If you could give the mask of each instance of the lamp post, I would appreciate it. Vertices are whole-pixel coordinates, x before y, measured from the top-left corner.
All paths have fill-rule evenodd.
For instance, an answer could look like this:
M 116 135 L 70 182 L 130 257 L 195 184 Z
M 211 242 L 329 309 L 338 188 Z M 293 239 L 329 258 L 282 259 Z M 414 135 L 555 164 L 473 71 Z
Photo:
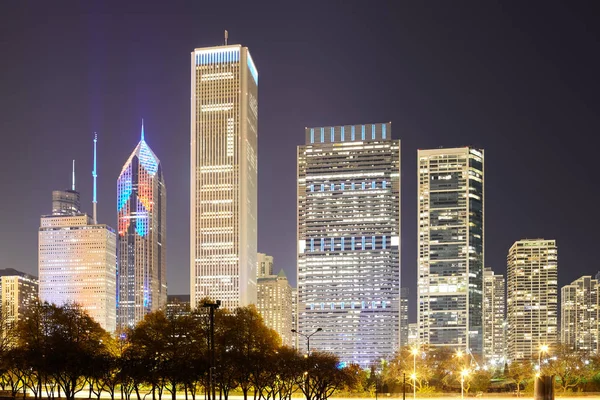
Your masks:
M 318 332 L 322 331 L 322 328 L 318 327 L 315 331 L 310 334 L 305 334 L 301 333 L 294 329 L 291 330 L 291 332 L 302 336 L 306 338 L 307 342 L 307 354 L 310 355 L 310 337 L 317 333 Z
M 413 382 L 413 399 L 416 399 L 416 357 L 419 352 L 419 348 L 415 347 L 411 349 L 411 353 L 413 356 L 413 372 L 412 376 Z
M 469 373 L 470 372 L 466 369 L 463 369 L 461 372 L 461 399 L 464 399 L 464 382 L 465 378 Z
M 547 344 L 543 344 L 539 346 L 538 360 L 538 364 L 540 373 L 541 375 L 541 367 L 542 355 L 543 353 L 547 353 L 549 349 L 549 347 Z
M 209 399 L 212 392 L 212 400 L 216 400 L 216 385 L 213 384 L 213 377 L 215 368 L 215 357 L 214 334 L 214 314 L 215 310 L 219 308 L 221 304 L 221 300 L 217 300 L 217 301 L 213 303 L 206 301 L 200 306 L 209 308 L 210 326 L 210 336 L 209 336 L 211 356 L 210 358 L 209 379 Z

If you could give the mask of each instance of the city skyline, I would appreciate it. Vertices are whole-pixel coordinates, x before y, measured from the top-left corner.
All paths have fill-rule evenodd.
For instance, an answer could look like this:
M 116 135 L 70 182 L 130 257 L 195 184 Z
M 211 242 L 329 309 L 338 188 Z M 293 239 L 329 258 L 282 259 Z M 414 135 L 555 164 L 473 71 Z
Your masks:
M 259 147 L 259 250 L 274 255 L 294 284 L 295 280 L 294 147 L 302 143 L 304 127 L 381 120 L 394 122 L 394 139 L 402 138 L 403 284 L 411 289 L 411 321 L 415 321 L 416 269 L 416 149 L 473 145 L 487 150 L 486 264 L 504 274 L 506 253 L 512 243 L 525 237 L 554 237 L 561 248 L 560 287 L 584 275 L 593 275 L 598 268 L 591 251 L 593 233 L 585 222 L 558 211 L 576 206 L 569 193 L 584 190 L 578 201 L 591 205 L 599 190 L 583 184 L 594 169 L 590 150 L 564 138 L 598 130 L 598 121 L 591 110 L 598 104 L 590 95 L 599 82 L 590 72 L 599 61 L 586 53 L 597 46 L 574 21 L 585 17 L 575 11 L 561 24 L 555 24 L 561 7 L 547 4 L 548 22 L 539 22 L 524 33 L 511 30 L 508 22 L 527 27 L 534 12 L 525 6 L 506 9 L 497 17 L 490 16 L 495 6 L 475 6 L 490 30 L 471 19 L 462 30 L 453 31 L 459 45 L 445 42 L 437 36 L 419 36 L 418 48 L 427 48 L 433 60 L 422 54 L 405 36 L 428 33 L 409 23 L 384 33 L 376 26 L 329 32 L 320 27 L 313 33 L 281 26 L 272 19 L 262 27 L 253 27 L 239 15 L 230 22 L 219 18 L 202 28 L 191 29 L 168 14 L 163 16 L 153 7 L 129 24 L 116 17 L 92 9 L 73 14 L 58 8 L 56 20 L 40 27 L 40 15 L 10 9 L 0 15 L 16 15 L 5 24 L 11 44 L 0 44 L 8 59 L 1 72 L 11 77 L 1 109 L 2 132 L 6 145 L 1 158 L 7 186 L 13 188 L 0 216 L 8 231 L 0 234 L 1 263 L 29 273 L 35 272 L 36 229 L 39 216 L 47 212 L 47 197 L 51 190 L 69 187 L 68 177 L 72 158 L 80 165 L 89 165 L 88 140 L 94 130 L 100 132 L 99 221 L 113 222 L 117 167 L 108 165 L 125 158 L 136 141 L 124 133 L 136 130 L 139 119 L 143 114 L 161 134 L 154 146 L 169 169 L 166 179 L 177 195 L 168 211 L 172 235 L 168 261 L 170 293 L 187 293 L 189 277 L 186 218 L 189 205 L 186 151 L 189 147 L 187 73 L 189 48 L 221 44 L 223 28 L 230 31 L 230 41 L 250 46 L 262 78 Z M 39 48 L 47 68 L 44 78 L 35 76 L 22 49 Z M 344 40 L 372 48 L 367 59 L 349 62 L 350 46 Z M 89 168 L 78 168 L 78 177 L 83 176 L 82 203 L 88 204 L 91 196 Z M 370 20 L 378 17 L 389 21 L 381 7 L 363 11 Z M 315 18 L 326 22 L 335 9 L 324 6 Z M 367 67 L 374 63 L 389 80 L 369 75 Z M 551 52 L 545 43 L 559 44 L 557 53 L 571 55 L 570 62 Z M 41 31 L 16 24 L 23 14 Z M 485 46 L 470 35 L 480 29 L 487 33 Z M 518 59 L 518 68 L 502 64 L 503 54 Z M 347 72 L 328 64 L 330 58 L 349 66 Z M 67 33 L 67 27 L 84 29 L 80 39 Z M 425 13 L 417 6 L 408 13 L 427 21 Z M 437 27 L 437 32 L 452 31 L 452 19 Z M 100 36 L 112 22 L 116 30 L 106 38 Z M 123 86 L 122 101 L 114 95 L 116 85 Z M 432 16 L 424 28 L 432 30 L 438 21 Z M 432 64 L 444 64 L 451 73 L 437 71 Z M 275 44 L 268 44 L 275 28 L 280 30 Z M 346 11 L 339 17 L 345 22 L 355 21 Z M 161 38 L 168 27 L 174 28 L 169 40 Z M 284 85 L 289 75 L 296 77 L 287 90 Z M 159 27 L 154 31 L 134 28 L 151 25 Z M 154 64 L 140 62 L 152 53 Z M 453 63 L 459 55 L 471 62 Z M 576 32 L 559 40 L 562 33 L 570 30 Z M 560 190 L 551 189 L 554 182 L 561 182 Z M 588 233 L 571 238 L 571 231 Z M 364 84 L 353 79 L 357 74 L 364 78 Z M 511 52 L 500 40 L 515 46 Z M 57 49 L 50 44 L 64 38 Z M 278 43 L 298 45 L 292 50 Z M 390 53 L 390 43 L 400 50 Z M 456 17 L 456 11 L 440 7 Z M 122 44 L 110 40 L 122 36 Z M 447 55 L 441 44 L 450 45 Z M 330 40 L 335 40 L 338 49 L 332 48 Z M 516 43 L 525 36 L 530 42 Z M 402 13 L 391 12 L 395 19 Z

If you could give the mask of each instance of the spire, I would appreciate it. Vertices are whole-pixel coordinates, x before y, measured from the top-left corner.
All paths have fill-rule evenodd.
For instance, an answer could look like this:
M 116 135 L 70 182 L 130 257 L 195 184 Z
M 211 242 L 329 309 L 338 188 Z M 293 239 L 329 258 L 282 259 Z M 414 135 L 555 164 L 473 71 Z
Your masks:
M 75 160 L 73 160 L 72 165 L 72 191 L 75 191 Z
M 144 128 L 144 124 L 143 119 L 142 117 L 141 133 L 141 141 L 145 141 Z
M 97 183 L 96 156 L 96 151 L 97 135 L 98 134 L 94 133 L 94 141 L 93 139 L 94 147 L 93 169 L 92 173 L 93 177 L 93 221 L 94 225 L 97 224 Z

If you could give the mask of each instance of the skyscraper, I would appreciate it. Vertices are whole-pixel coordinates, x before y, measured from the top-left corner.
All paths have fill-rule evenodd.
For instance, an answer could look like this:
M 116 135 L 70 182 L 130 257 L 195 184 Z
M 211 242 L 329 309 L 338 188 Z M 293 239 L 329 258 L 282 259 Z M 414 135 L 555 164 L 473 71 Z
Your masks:
M 483 350 L 483 276 L 484 252 L 484 150 L 464 147 L 444 149 L 418 150 L 419 253 L 418 258 L 418 307 L 419 341 L 432 347 L 446 347 L 453 350 L 460 349 L 481 357 Z
M 298 304 L 298 293 L 297 288 L 292 288 L 292 307 L 291 311 L 292 325 L 292 329 L 296 331 L 298 330 L 298 312 L 297 308 Z M 296 349 L 298 348 L 298 338 L 295 334 L 292 338 L 292 347 Z
M 561 288 L 561 343 L 568 346 L 574 350 L 590 352 L 596 352 L 600 350 L 599 345 L 599 336 L 600 297 L 598 281 L 590 276 L 582 276 L 582 277 Z
M 4 269 L 0 271 L 0 296 L 1 304 L 0 311 L 1 323 L 3 324 L 3 328 L 14 327 L 29 309 L 38 302 L 38 278 L 12 269 Z
M 258 73 L 248 49 L 239 45 L 226 45 L 214 47 L 195 49 L 191 54 L 191 216 L 190 220 L 191 282 L 191 305 L 194 309 L 204 297 L 222 301 L 223 307 L 230 308 L 256 303 L 257 207 L 257 161 Z
M 484 300 L 483 307 L 484 325 L 483 329 L 484 335 L 484 357 L 485 361 L 503 366 L 506 357 L 505 350 L 504 336 L 505 306 L 505 280 L 503 275 L 495 274 L 491 268 L 487 267 L 484 270 Z
M 257 253 L 257 277 L 261 277 L 271 275 L 273 275 L 273 257 L 263 253 Z
M 293 302 L 292 295 L 292 289 L 283 270 L 276 275 L 264 275 L 257 279 L 257 309 L 263 319 L 266 326 L 276 331 L 279 335 L 284 346 L 293 346 L 292 331 L 293 327 L 291 311 Z
M 409 287 L 402 287 L 400 294 L 400 347 L 404 347 L 408 345 L 408 341 L 409 327 L 408 319 Z
M 161 163 L 145 141 L 143 121 L 140 141 L 127 160 L 117 180 L 117 208 L 119 243 L 118 299 L 117 306 L 118 325 L 122 328 L 133 327 L 149 313 L 166 307 L 167 297 L 166 264 L 166 192 Z
M 391 140 L 391 123 L 305 128 L 306 144 L 298 147 L 298 261 L 298 333 L 306 335 L 322 330 L 310 338 L 310 349 L 335 353 L 342 362 L 359 363 L 364 369 L 380 359 L 391 357 L 399 345 L 400 323 L 400 140 Z M 304 353 L 307 349 L 307 342 L 300 336 L 298 345 Z
M 555 240 L 535 239 L 524 239 L 514 243 L 509 250 L 507 261 L 508 266 L 507 293 L 508 349 L 509 360 L 528 360 L 537 356 L 541 345 L 552 345 L 556 343 L 558 338 L 557 293 L 557 248 Z

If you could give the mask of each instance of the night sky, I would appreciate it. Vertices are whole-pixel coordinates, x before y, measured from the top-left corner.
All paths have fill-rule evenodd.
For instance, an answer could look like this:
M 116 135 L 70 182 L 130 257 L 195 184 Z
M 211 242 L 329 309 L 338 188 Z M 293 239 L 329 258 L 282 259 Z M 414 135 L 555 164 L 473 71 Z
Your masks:
M 140 121 L 144 117 L 146 140 L 163 164 L 168 195 L 168 270 L 169 294 L 189 293 L 189 233 L 190 53 L 194 48 L 222 44 L 224 28 L 229 31 L 229 42 L 248 46 L 259 71 L 259 251 L 274 255 L 276 272 L 282 267 L 295 285 L 296 217 L 296 146 L 303 143 L 304 127 L 392 121 L 393 138 L 402 139 L 402 285 L 411 288 L 410 320 L 415 320 L 417 206 L 416 149 L 473 145 L 486 150 L 485 193 L 486 265 L 504 274 L 508 249 L 516 239 L 540 237 L 557 240 L 559 251 L 559 286 L 600 270 L 598 225 L 600 105 L 600 31 L 594 3 L 516 2 L 404 1 L 351 1 L 279 2 L 192 1 L 157 4 L 150 2 L 6 2 L 0 3 L 0 183 L 0 266 L 37 274 L 37 234 L 40 216 L 51 212 L 51 190 L 70 188 L 71 160 L 76 159 L 78 184 L 84 211 L 91 213 L 93 131 L 98 132 L 99 222 L 116 226 L 116 178 L 139 139 Z

